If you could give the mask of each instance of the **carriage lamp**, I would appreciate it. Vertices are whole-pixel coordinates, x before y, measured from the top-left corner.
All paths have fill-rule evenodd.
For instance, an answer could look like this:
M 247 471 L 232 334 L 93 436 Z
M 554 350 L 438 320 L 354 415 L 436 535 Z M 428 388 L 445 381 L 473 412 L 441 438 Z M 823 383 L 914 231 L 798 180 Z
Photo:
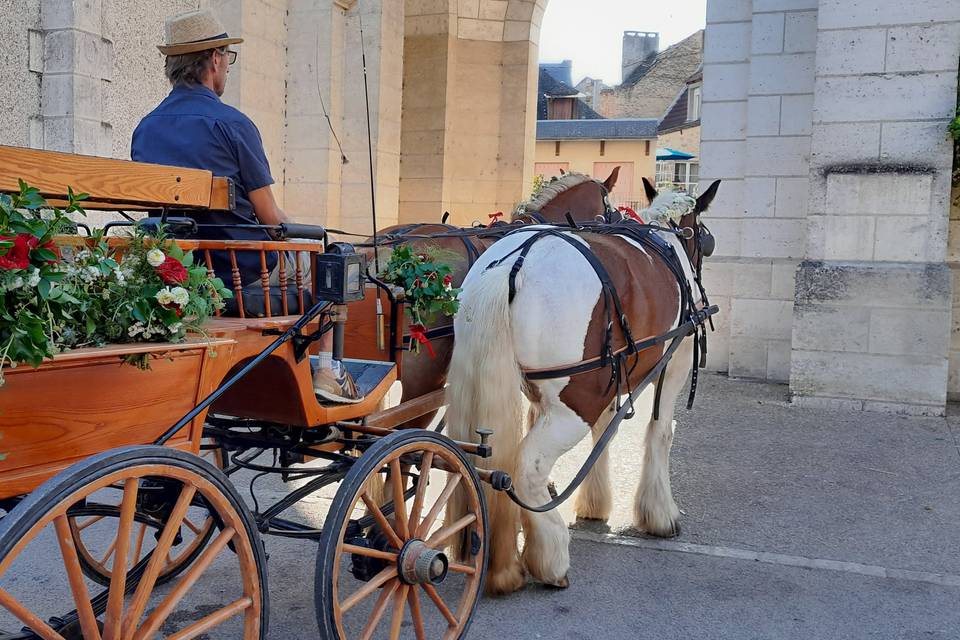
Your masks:
M 323 254 L 317 254 L 315 258 L 315 294 L 317 298 L 331 301 L 338 305 L 364 299 L 363 277 L 365 270 L 365 256 L 357 254 L 353 246 L 348 243 L 331 243 Z

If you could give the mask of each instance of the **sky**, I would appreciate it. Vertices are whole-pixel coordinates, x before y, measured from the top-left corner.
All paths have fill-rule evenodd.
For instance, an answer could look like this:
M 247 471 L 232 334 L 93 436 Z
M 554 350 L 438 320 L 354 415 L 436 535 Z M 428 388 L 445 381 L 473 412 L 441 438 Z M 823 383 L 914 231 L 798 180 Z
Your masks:
M 557 62 L 567 58 L 573 60 L 573 82 L 577 82 L 585 76 L 598 77 L 608 84 L 618 84 L 621 80 L 621 48 L 623 30 L 660 32 L 660 50 L 705 27 L 705 0 L 550 0 L 544 16 L 541 30 L 539 58 L 541 62 Z

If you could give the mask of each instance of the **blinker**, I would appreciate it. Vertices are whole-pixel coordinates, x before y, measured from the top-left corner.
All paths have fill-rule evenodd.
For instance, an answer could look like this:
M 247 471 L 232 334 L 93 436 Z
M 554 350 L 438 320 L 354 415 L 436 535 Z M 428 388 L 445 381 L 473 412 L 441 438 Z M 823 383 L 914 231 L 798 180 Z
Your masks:
M 704 257 L 710 257 L 713 253 L 715 249 L 715 238 L 705 226 L 701 226 L 700 240 L 699 240 L 701 252 Z

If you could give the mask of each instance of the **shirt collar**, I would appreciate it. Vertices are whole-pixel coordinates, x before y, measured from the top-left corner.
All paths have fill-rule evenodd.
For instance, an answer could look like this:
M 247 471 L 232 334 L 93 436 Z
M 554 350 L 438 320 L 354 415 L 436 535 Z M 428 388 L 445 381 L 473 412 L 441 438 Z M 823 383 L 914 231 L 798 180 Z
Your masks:
M 181 84 L 176 86 L 172 89 L 172 93 L 189 94 L 211 98 L 219 102 L 220 98 L 210 89 L 204 85 L 200 84 L 194 85 Z

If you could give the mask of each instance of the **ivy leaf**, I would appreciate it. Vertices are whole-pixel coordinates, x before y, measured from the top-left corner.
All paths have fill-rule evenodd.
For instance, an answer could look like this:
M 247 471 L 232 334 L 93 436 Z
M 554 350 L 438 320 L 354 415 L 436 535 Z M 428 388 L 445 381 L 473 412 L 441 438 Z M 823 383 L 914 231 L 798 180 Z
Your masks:
M 50 294 L 51 287 L 51 283 L 48 279 L 44 278 L 39 281 L 38 287 L 38 292 L 41 298 L 45 300 L 49 298 Z

